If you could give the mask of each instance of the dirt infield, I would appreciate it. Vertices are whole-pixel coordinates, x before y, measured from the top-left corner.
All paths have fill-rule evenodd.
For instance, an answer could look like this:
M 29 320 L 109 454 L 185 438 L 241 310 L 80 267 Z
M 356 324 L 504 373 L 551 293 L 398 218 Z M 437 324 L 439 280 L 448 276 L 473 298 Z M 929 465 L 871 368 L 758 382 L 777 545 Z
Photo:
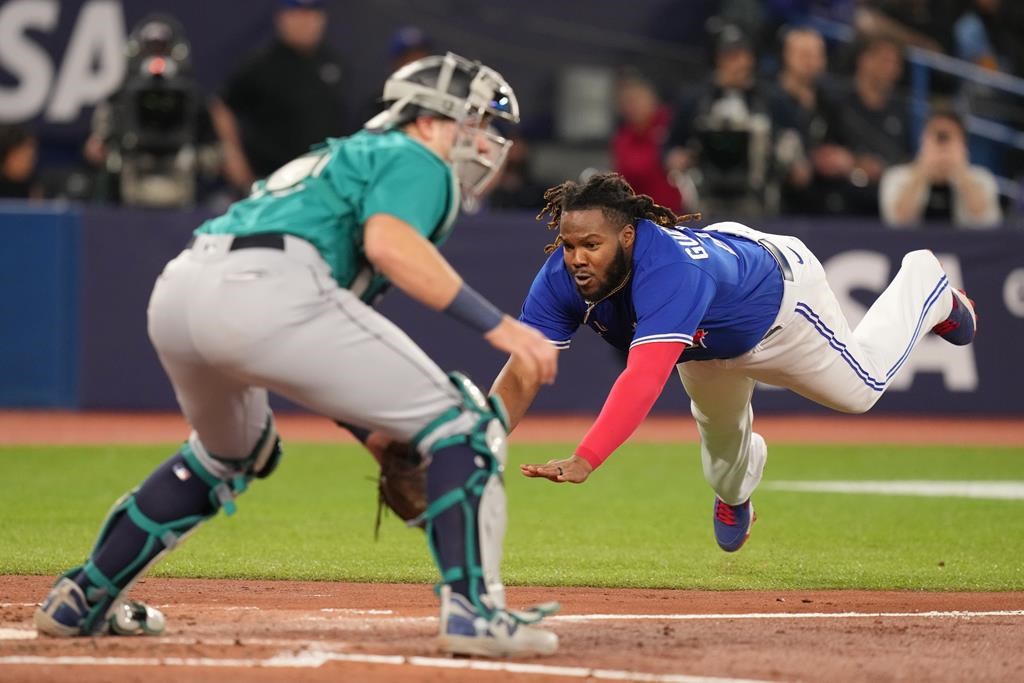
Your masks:
M 947 418 L 833 415 L 819 416 L 768 416 L 756 417 L 755 428 L 770 442 L 813 443 L 895 443 L 965 445 L 1001 445 L 1024 446 L 1024 422 L 1018 418 Z M 177 413 L 123 413 L 44 411 L 0 411 L 0 444 L 152 443 L 182 441 L 188 430 L 185 420 Z M 512 435 L 513 442 L 575 442 L 585 434 L 595 416 L 527 417 Z M 353 439 L 327 419 L 315 415 L 285 413 L 276 416 L 279 431 L 288 441 L 344 442 Z M 693 420 L 689 415 L 649 417 L 630 439 L 636 442 L 696 442 L 698 437 Z
M 983 594 L 837 591 L 763 592 L 704 592 L 671 590 L 545 589 L 510 589 L 510 601 L 517 605 L 558 598 L 564 611 L 550 623 L 561 639 L 560 652 L 551 657 L 497 662 L 445 658 L 435 649 L 436 601 L 429 586 L 409 585 L 152 579 L 142 582 L 134 593 L 166 611 L 170 624 L 163 638 L 32 639 L 31 606 L 46 591 L 50 578 L 0 576 L 0 681 L 217 681 L 226 680 L 279 681 L 492 681 L 641 680 L 667 683 L 699 680 L 842 681 L 1007 681 L 1024 679 L 1024 593 Z
M 558 598 L 564 609 L 549 624 L 562 641 L 554 657 L 493 662 L 442 657 L 435 646 L 436 600 L 429 586 L 412 585 L 152 579 L 141 581 L 132 594 L 166 610 L 169 630 L 160 638 L 91 638 L 68 640 L 37 638 L 31 622 L 32 607 L 45 593 L 52 577 L 0 576 L 0 682 L 199 681 L 473 681 L 560 682 L 583 679 L 677 683 L 744 681 L 1024 681 L 1024 593 L 938 593 L 853 591 L 729 592 L 579 588 L 512 588 L 509 598 L 514 607 Z M 758 429 L 771 441 L 849 443 L 941 443 L 1024 445 L 1024 429 L 1014 420 L 933 420 L 839 416 L 823 418 L 758 418 Z M 144 443 L 180 441 L 187 429 L 179 415 L 87 414 L 25 411 L 0 413 L 0 444 L 63 443 Z M 589 418 L 528 419 L 513 436 L 520 441 L 574 441 L 586 431 Z M 325 419 L 283 414 L 278 427 L 287 439 L 298 441 L 344 441 L 349 438 Z M 642 441 L 697 441 L 691 418 L 650 418 L 634 439 Z

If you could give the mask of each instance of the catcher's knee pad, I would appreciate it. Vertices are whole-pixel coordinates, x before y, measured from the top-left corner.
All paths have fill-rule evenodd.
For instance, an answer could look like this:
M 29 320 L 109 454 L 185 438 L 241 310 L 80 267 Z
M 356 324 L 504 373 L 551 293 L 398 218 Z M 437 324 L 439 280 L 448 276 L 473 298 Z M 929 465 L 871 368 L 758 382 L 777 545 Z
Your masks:
M 119 498 L 106 516 L 96 543 L 86 563 L 64 575 L 73 578 L 83 588 L 90 608 L 81 625 L 82 633 L 91 633 L 101 628 L 117 597 L 128 589 L 140 575 L 178 544 L 202 522 L 211 517 L 222 507 L 229 516 L 235 512 L 234 499 L 245 490 L 252 477 L 262 478 L 270 474 L 276 466 L 281 454 L 280 444 L 271 417 L 250 457 L 240 461 L 223 460 L 207 452 L 194 433 L 178 452 L 159 466 L 141 485 Z
M 432 457 L 428 472 L 428 507 L 424 514 L 428 540 L 433 556 L 441 571 L 443 584 L 466 580 L 470 599 L 481 613 L 490 614 L 493 609 L 504 609 L 504 591 L 500 575 L 500 568 L 506 524 L 506 498 L 502 478 L 507 459 L 508 418 L 499 398 L 485 396 L 468 378 L 458 372 L 448 375 L 461 394 L 462 404 L 447 411 L 418 434 L 413 443 L 425 457 Z M 461 522 L 456 524 L 465 542 L 456 545 L 460 557 L 443 557 L 446 553 L 439 541 L 436 528 L 440 518 L 453 508 L 461 511 Z M 489 598 L 486 605 L 481 602 L 480 581 Z M 460 451 L 462 456 L 442 454 L 447 448 Z M 445 533 L 458 533 L 454 528 L 446 528 Z

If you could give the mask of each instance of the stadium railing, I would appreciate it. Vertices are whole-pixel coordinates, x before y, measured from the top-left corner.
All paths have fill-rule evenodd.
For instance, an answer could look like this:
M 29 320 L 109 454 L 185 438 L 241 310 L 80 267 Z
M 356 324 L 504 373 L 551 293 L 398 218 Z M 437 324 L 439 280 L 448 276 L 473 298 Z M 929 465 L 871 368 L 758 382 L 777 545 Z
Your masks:
M 910 69 L 911 129 L 916 140 L 930 109 L 932 70 L 976 84 L 1015 96 L 1024 98 L 1024 79 L 1008 74 L 984 69 L 964 60 L 913 46 L 907 46 L 905 53 Z M 1024 133 L 997 121 L 967 113 L 963 120 L 968 132 L 972 135 L 1024 151 Z M 857 34 L 851 25 L 816 17 L 812 22 L 813 26 L 829 39 L 845 43 L 853 43 Z M 997 175 L 1000 193 L 1019 206 L 1024 202 L 1024 194 L 1019 181 Z

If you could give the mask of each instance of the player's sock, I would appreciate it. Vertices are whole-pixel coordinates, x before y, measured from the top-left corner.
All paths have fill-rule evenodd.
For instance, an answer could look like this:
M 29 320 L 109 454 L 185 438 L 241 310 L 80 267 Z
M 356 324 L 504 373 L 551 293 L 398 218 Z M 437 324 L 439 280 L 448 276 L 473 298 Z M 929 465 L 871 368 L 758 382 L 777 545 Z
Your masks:
M 470 479 L 480 468 L 478 461 L 483 458 L 465 443 L 440 449 L 434 453 L 427 471 L 427 497 L 429 506 L 449 492 L 463 488 Z M 465 514 L 462 505 L 454 505 L 433 519 L 433 529 L 438 560 L 443 570 L 455 567 L 465 567 L 468 559 L 476 568 L 481 566 L 479 544 L 474 542 L 473 558 L 467 558 L 466 541 L 467 535 Z M 469 577 L 464 576 L 447 582 L 455 593 L 469 597 L 470 584 Z M 479 508 L 480 496 L 467 492 L 467 502 L 474 512 Z M 476 586 L 481 596 L 486 592 L 483 580 L 477 577 Z M 475 518 L 471 535 L 475 542 L 478 537 Z

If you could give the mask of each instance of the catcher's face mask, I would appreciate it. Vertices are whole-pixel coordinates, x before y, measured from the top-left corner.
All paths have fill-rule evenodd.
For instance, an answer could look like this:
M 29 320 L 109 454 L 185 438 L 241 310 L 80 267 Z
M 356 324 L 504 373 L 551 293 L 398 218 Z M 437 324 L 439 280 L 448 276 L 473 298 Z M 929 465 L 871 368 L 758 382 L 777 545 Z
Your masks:
M 495 128 L 484 123 L 467 120 L 459 123 L 455 141 L 449 156 L 462 193 L 464 210 L 472 212 L 478 208 L 479 200 L 491 189 L 506 159 L 512 142 L 501 135 Z

